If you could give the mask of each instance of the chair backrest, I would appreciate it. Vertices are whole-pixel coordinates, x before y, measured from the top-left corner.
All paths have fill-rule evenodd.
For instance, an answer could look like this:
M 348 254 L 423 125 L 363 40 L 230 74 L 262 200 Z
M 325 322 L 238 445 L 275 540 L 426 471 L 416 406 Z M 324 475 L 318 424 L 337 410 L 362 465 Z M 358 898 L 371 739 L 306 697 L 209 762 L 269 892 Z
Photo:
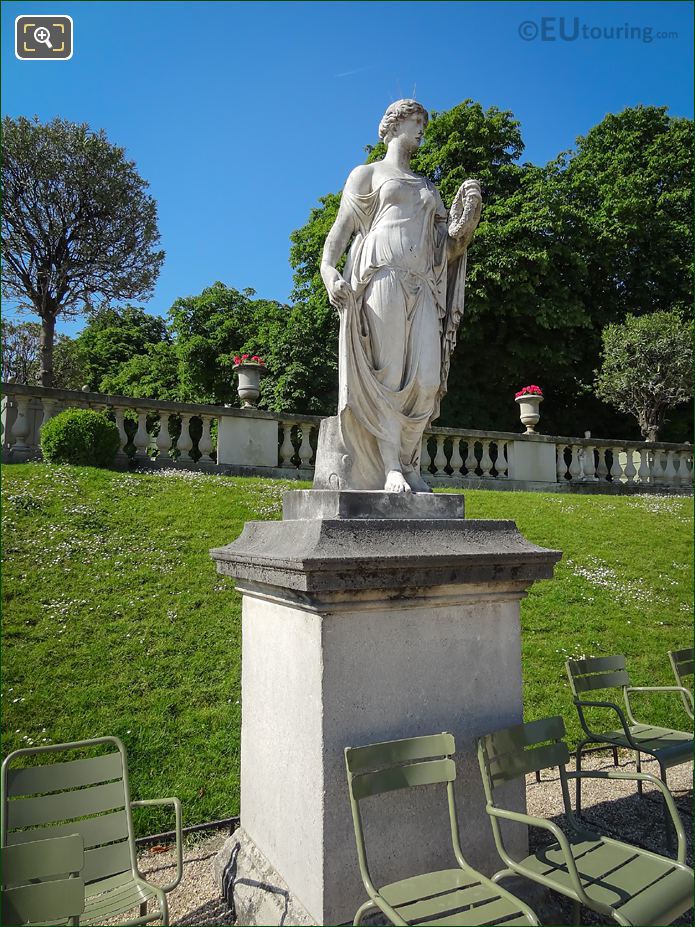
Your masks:
M 692 697 L 693 689 L 693 664 L 694 650 L 692 647 L 674 651 L 669 651 L 668 655 L 671 663 L 676 680 L 678 685 L 689 690 L 691 694 L 690 698 L 683 692 L 681 692 L 681 697 L 685 711 L 693 719 L 693 701 Z M 687 677 L 691 677 L 689 686 L 688 681 Z
M 694 650 L 692 647 L 668 652 L 669 657 L 678 685 L 685 686 L 685 677 L 690 676 L 692 677 L 694 672 L 693 666 L 694 654 Z
M 1 846 L 12 846 L 42 839 L 78 834 L 83 840 L 85 855 L 82 877 L 86 885 L 135 869 L 135 849 L 127 774 L 126 749 L 117 737 L 105 737 L 91 740 L 16 751 L 8 756 L 2 766 L 2 809 Z M 79 757 L 61 762 L 56 755 L 67 751 Z M 43 761 L 50 757 L 54 762 L 37 764 L 38 757 Z M 35 760 L 31 766 L 26 764 L 28 759 Z M 110 752 L 103 752 L 105 747 L 111 747 Z
M 456 767 L 451 757 L 455 752 L 455 742 L 452 734 L 444 732 L 440 734 L 422 736 L 355 747 L 344 748 L 349 790 L 360 871 L 366 884 L 371 885 L 367 862 L 359 804 L 361 800 L 387 792 L 411 787 L 443 783 L 447 785 L 451 831 L 455 854 L 461 855 L 452 784 L 456 777 Z
M 478 739 L 478 757 L 487 800 L 494 802 L 494 790 L 497 786 L 530 773 L 557 766 L 562 769 L 569 759 L 569 751 L 564 741 L 565 727 L 562 717 L 556 716 L 510 727 L 492 733 Z
M 0 850 L 2 867 L 2 924 L 8 925 L 44 924 L 50 921 L 62 921 L 77 917 L 84 911 L 84 880 L 79 876 L 84 864 L 83 840 L 78 834 L 63 837 L 29 842 L 20 845 L 4 847 Z
M 571 687 L 575 700 L 580 699 L 585 693 L 610 688 L 620 688 L 630 685 L 630 679 L 626 669 L 626 663 L 624 655 L 614 655 L 603 657 L 595 657 L 583 659 L 567 659 L 566 668 Z
M 449 732 L 373 744 L 360 747 L 349 747 L 344 750 L 351 798 L 356 801 L 385 792 L 413 786 L 452 782 L 456 775 L 455 763 L 450 758 L 455 752 L 454 738 Z

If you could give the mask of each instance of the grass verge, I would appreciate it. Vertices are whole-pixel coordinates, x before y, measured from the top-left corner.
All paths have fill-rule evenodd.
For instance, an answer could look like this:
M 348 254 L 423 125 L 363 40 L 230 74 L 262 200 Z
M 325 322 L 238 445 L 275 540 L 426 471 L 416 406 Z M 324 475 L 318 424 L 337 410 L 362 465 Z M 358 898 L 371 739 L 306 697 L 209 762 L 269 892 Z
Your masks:
M 240 599 L 231 582 L 218 576 L 207 551 L 236 539 L 246 520 L 280 518 L 282 492 L 305 484 L 178 472 L 143 474 L 25 463 L 3 467 L 4 604 L 3 729 L 5 754 L 18 747 L 115 734 L 127 743 L 133 797 L 179 796 L 187 825 L 238 813 L 240 705 Z M 565 552 L 553 579 L 535 584 L 522 604 L 524 699 L 527 719 L 562 713 L 573 740 L 579 732 L 563 669 L 566 656 L 626 652 L 635 684 L 671 684 L 666 651 L 692 642 L 692 498 L 651 496 L 619 497 L 466 491 L 468 518 L 512 518 L 530 541 Z M 650 720 L 679 727 L 687 721 L 675 696 L 661 696 L 646 707 Z M 149 811 L 138 819 L 139 831 L 153 833 L 170 825 L 164 813 Z

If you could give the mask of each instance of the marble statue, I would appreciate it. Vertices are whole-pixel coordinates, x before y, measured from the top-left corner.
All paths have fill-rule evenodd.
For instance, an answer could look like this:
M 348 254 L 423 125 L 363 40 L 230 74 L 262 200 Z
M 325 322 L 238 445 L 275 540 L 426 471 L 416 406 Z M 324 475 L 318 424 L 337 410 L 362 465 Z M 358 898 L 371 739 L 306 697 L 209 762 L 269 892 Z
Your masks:
M 411 170 L 410 159 L 420 144 L 428 119 L 427 111 L 415 100 L 399 100 L 388 107 L 379 125 L 379 135 L 388 148 L 382 161 L 356 167 L 349 176 L 343 191 L 339 212 L 325 243 L 320 271 L 331 303 L 340 315 L 338 415 L 321 423 L 314 488 L 377 490 L 398 493 L 431 491 L 418 470 L 422 437 L 428 424 L 438 416 L 440 403 L 446 392 L 450 360 L 463 310 L 467 249 L 480 217 L 482 200 L 479 182 L 467 179 L 460 188 L 448 213 L 433 182 Z M 346 264 L 342 274 L 336 268 L 351 241 Z

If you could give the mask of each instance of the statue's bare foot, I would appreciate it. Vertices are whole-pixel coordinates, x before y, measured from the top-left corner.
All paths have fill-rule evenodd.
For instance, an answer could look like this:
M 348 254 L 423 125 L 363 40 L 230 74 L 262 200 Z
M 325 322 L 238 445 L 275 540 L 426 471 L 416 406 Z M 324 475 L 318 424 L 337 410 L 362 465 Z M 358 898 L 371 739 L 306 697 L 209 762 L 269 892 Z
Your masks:
M 432 489 L 417 470 L 412 469 L 410 470 L 405 470 L 403 474 L 413 492 L 420 493 L 431 493 Z
M 402 493 L 411 493 L 412 489 L 404 477 L 402 472 L 397 470 L 392 470 L 387 473 L 384 490 L 387 492 Z

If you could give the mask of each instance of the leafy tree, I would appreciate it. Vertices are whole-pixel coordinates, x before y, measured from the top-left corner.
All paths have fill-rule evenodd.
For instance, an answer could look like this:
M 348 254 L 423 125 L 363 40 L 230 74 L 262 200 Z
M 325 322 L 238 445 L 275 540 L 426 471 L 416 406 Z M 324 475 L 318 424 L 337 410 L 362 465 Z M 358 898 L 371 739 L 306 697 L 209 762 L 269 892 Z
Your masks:
M 85 377 L 84 360 L 79 348 L 77 340 L 58 334 L 55 339 L 53 361 L 53 378 L 55 387 L 70 390 L 80 390 L 85 384 Z
M 2 381 L 7 382 L 11 381 L 19 384 L 26 385 L 36 383 L 39 365 L 38 361 L 41 326 L 37 323 L 22 322 L 16 323 L 3 319 L 1 324 L 2 332 Z
M 3 295 L 41 318 L 40 379 L 42 386 L 53 385 L 53 349 L 56 318 L 90 309 L 98 301 L 109 302 L 150 296 L 165 254 L 155 249 L 159 240 L 156 203 L 146 192 L 148 184 L 138 175 L 133 162 L 126 159 L 124 149 L 110 143 L 103 131 L 93 133 L 86 124 L 79 125 L 58 118 L 44 125 L 35 119 L 5 117 L 2 122 L 4 147 L 2 169 L 4 204 L 2 223 L 3 252 L 2 273 Z
M 691 399 L 693 387 L 693 372 L 692 325 L 682 319 L 678 313 L 660 311 L 640 316 L 628 315 L 624 323 L 607 325 L 602 334 L 602 365 L 596 381 L 596 393 L 600 398 L 637 419 L 643 437 L 648 441 L 656 441 L 667 412 L 674 407 Z
M 2 380 L 25 385 L 37 385 L 39 381 L 39 367 L 41 328 L 40 323 L 26 322 L 17 323 L 2 320 Z M 75 348 L 75 341 L 64 335 L 58 335 L 55 342 L 54 359 L 54 386 L 66 389 L 79 389 L 83 382 L 83 373 L 80 361 Z
M 266 359 L 259 339 L 256 315 L 260 308 L 270 309 L 278 304 L 253 299 L 255 292 L 251 289 L 239 291 L 218 281 L 198 295 L 177 299 L 169 311 L 170 328 L 175 336 L 179 361 L 180 398 L 185 401 L 219 403 L 233 403 L 238 401 L 232 370 L 234 353 L 259 354 Z
M 143 353 L 134 354 L 110 374 L 102 378 L 100 386 L 101 391 L 111 394 L 137 398 L 148 398 L 174 401 L 180 399 L 179 374 L 179 360 L 175 345 L 167 340 L 147 345 Z
M 565 208 L 572 206 L 581 221 L 579 237 L 586 261 L 588 286 L 592 302 L 592 316 L 599 325 L 623 320 L 627 313 L 639 314 L 660 311 L 690 312 L 692 304 L 692 120 L 668 116 L 667 107 L 639 106 L 606 117 L 583 137 L 578 138 L 575 149 L 560 156 L 551 167 Z
M 239 403 L 233 371 L 233 356 L 240 353 L 258 354 L 264 358 L 269 375 L 261 381 L 260 405 L 275 411 L 321 412 L 325 401 L 323 392 L 337 390 L 337 370 L 334 356 L 326 362 L 326 342 L 333 335 L 331 312 L 326 306 L 324 317 L 330 320 L 330 326 L 323 326 L 300 304 L 293 308 L 271 300 L 255 299 L 253 289 L 237 290 L 218 281 L 199 295 L 176 300 L 170 311 L 169 316 L 179 358 L 180 398 L 189 401 Z
M 115 376 L 121 367 L 133 359 L 145 355 L 150 347 L 170 341 L 165 319 L 145 312 L 142 308 L 129 306 L 122 309 L 104 308 L 91 312 L 88 317 L 88 323 L 76 339 L 76 347 L 82 358 L 85 384 L 95 391 L 108 391 L 104 384 L 106 380 Z

